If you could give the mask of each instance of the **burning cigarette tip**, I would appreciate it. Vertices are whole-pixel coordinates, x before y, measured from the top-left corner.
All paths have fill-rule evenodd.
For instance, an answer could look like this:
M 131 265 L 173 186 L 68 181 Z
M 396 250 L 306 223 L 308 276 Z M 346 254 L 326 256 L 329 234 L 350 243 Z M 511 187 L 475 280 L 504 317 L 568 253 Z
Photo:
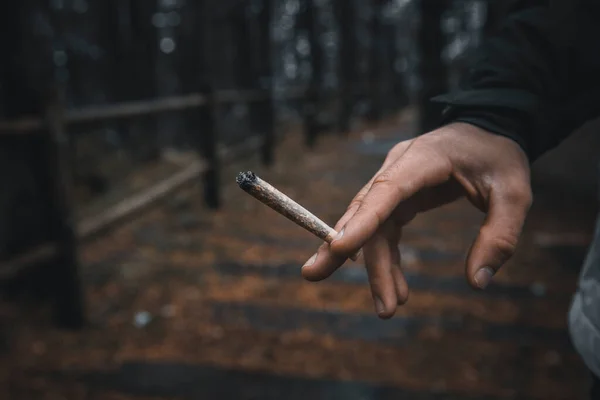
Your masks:
M 237 175 L 236 179 L 236 183 L 238 184 L 241 189 L 247 189 L 255 184 L 257 180 L 257 176 L 254 172 L 250 171 L 245 171 L 247 172 L 241 172 Z

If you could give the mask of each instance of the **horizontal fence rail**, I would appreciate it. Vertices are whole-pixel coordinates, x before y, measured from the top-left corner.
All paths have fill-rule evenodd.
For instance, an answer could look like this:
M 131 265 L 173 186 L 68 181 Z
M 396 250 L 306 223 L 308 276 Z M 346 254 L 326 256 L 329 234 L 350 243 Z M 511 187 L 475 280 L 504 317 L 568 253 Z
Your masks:
M 199 179 L 209 166 L 203 161 L 197 160 L 190 163 L 171 175 L 136 193 L 126 197 L 112 206 L 91 216 L 80 218 L 76 223 L 76 232 L 79 242 L 84 242 L 105 232 L 121 222 L 150 207 L 182 187 Z M 0 280 L 12 279 L 33 266 L 53 259 L 58 254 L 58 246 L 53 243 L 46 243 L 34 247 L 8 261 L 0 262 Z M 262 142 L 256 137 L 251 137 L 237 145 L 219 148 L 218 155 L 225 162 L 236 160 L 245 155 L 251 154 L 260 149 Z
M 69 125 L 91 123 L 117 119 L 146 116 L 160 113 L 182 111 L 208 105 L 209 99 L 205 95 L 198 93 L 183 95 L 154 99 L 115 103 L 108 105 L 90 106 L 72 110 L 66 110 L 64 118 L 64 123 Z M 215 104 L 227 104 L 243 102 L 251 103 L 270 100 L 274 95 L 268 90 L 243 90 L 230 89 L 215 91 L 214 100 Z M 41 130 L 48 124 L 42 116 L 31 116 L 12 120 L 0 121 L 0 134 L 25 134 Z M 302 99 L 311 93 L 314 89 L 299 87 L 289 87 L 276 92 L 278 98 L 287 100 Z M 343 90 L 344 94 L 353 93 L 361 93 L 373 86 L 384 84 L 383 83 L 357 84 Z

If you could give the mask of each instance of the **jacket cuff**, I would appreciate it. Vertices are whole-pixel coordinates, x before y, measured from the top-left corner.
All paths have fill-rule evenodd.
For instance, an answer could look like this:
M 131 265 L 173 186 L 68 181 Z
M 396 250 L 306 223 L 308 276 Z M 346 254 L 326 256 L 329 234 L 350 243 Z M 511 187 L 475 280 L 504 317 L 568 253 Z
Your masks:
M 489 132 L 509 138 L 517 142 L 526 154 L 531 163 L 541 155 L 533 152 L 528 143 L 525 137 L 521 136 L 518 132 L 526 132 L 532 129 L 527 122 L 527 114 L 517 110 L 499 107 L 481 108 L 473 107 L 447 106 L 442 115 L 441 126 L 456 122 L 461 122 L 471 124 Z

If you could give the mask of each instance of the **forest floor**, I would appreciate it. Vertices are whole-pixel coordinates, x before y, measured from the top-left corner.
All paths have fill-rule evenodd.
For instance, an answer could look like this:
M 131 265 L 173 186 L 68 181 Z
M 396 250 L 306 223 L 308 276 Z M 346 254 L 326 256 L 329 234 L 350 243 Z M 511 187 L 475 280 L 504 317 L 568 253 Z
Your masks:
M 467 286 L 462 262 L 484 216 L 464 201 L 419 216 L 403 233 L 403 264 L 412 290 L 409 301 L 390 321 L 380 321 L 375 315 L 362 261 L 350 262 L 326 282 L 315 284 L 301 280 L 300 267 L 318 247 L 320 241 L 242 192 L 235 184 L 236 173 L 249 168 L 333 225 L 355 193 L 374 173 L 392 144 L 411 135 L 410 118 L 405 115 L 377 129 L 357 131 L 348 137 L 324 136 L 314 151 L 303 150 L 302 135 L 288 134 L 278 146 L 276 165 L 268 170 L 253 158 L 225 166 L 223 173 L 224 208 L 214 213 L 204 208 L 201 187 L 194 186 L 180 191 L 157 207 L 84 246 L 81 252 L 83 281 L 87 305 L 88 326 L 80 332 L 65 332 L 54 327 L 47 308 L 28 304 L 8 305 L 0 315 L 5 343 L 0 362 L 0 398 L 5 399 L 368 399 L 579 399 L 586 391 L 587 375 L 567 336 L 565 316 L 593 227 L 595 207 L 567 194 L 544 191 L 538 194 L 517 253 L 486 292 L 476 292 Z

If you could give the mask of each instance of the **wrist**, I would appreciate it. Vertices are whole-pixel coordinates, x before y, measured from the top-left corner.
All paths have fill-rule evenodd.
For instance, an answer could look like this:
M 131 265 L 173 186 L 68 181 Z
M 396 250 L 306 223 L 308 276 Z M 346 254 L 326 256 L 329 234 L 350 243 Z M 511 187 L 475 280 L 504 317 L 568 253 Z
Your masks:
M 510 139 L 518 144 L 530 160 L 531 158 L 531 152 L 524 133 L 530 128 L 525 125 L 523 115 L 518 111 L 503 109 L 486 109 L 472 108 L 466 109 L 450 107 L 445 110 L 442 123 L 446 126 L 453 124 L 463 124 L 475 127 L 487 133 Z

